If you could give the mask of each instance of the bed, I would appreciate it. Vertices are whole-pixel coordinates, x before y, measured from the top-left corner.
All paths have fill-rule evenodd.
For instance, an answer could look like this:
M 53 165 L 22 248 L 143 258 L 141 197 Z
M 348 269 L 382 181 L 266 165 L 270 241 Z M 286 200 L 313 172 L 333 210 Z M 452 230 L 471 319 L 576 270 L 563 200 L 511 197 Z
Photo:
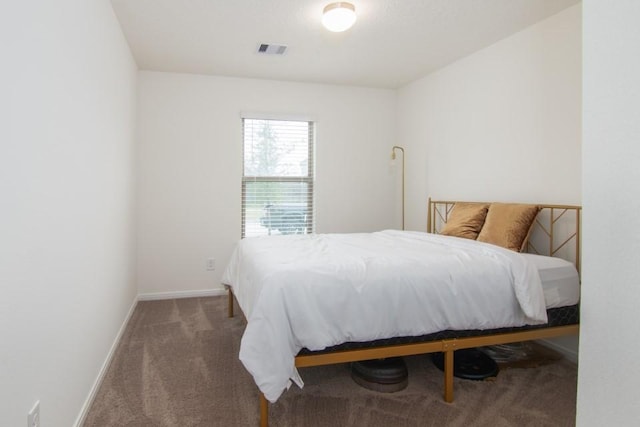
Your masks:
M 268 402 L 274 402 L 293 383 L 304 386 L 297 368 L 436 352 L 444 352 L 444 400 L 453 402 L 453 369 L 454 351 L 461 349 L 576 334 L 578 330 L 580 235 L 580 207 L 563 205 L 525 205 L 528 217 L 516 232 L 509 231 L 514 220 L 505 224 L 499 213 L 513 208 L 512 204 L 429 200 L 427 233 L 390 230 L 367 234 L 289 236 L 248 239 L 240 242 L 224 274 L 223 282 L 229 291 L 229 316 L 233 316 L 234 296 L 248 321 L 241 345 L 240 358 L 260 389 L 260 425 L 268 426 Z

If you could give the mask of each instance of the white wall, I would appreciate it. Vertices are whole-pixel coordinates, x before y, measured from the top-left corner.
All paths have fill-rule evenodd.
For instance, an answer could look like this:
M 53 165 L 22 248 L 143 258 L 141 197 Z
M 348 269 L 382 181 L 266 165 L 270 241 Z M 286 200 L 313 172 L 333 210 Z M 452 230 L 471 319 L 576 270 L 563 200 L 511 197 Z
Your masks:
M 491 200 L 575 204 L 580 204 L 581 72 L 581 6 L 577 5 L 532 26 L 489 47 L 475 53 L 400 89 L 398 99 L 398 139 L 407 149 L 408 196 L 407 227 L 423 231 L 426 227 L 426 202 L 428 197 L 455 200 Z
M 633 0 L 610 2 L 586 0 L 584 4 L 584 126 L 583 163 L 584 235 L 580 365 L 579 376 L 577 424 L 581 426 L 640 426 L 640 412 L 638 382 L 640 375 L 640 343 L 638 331 L 638 304 L 640 300 L 640 269 L 638 261 L 640 252 L 640 199 L 637 192 L 640 179 L 640 61 L 640 2 Z
M 370 231 L 400 226 L 394 205 L 398 181 L 389 172 L 390 149 L 395 143 L 395 91 L 388 90 L 153 72 L 139 73 L 138 232 L 138 261 L 137 278 L 141 294 L 219 289 L 222 272 L 240 235 L 242 156 L 241 112 L 266 113 L 309 117 L 316 121 L 316 220 L 318 232 Z M 216 257 L 217 269 L 212 272 L 205 271 L 205 259 Z
M 26 426 L 28 412 L 36 400 L 41 400 L 41 426 L 70 426 L 74 424 L 136 295 L 134 279 L 134 188 L 133 184 L 136 68 L 108 0 L 12 1 L 0 15 L 0 37 L 2 60 L 0 84 L 0 233 L 0 426 Z
M 581 204 L 581 5 L 576 5 L 400 89 L 398 97 L 398 139 L 407 149 L 407 229 L 426 230 L 427 198 L 455 200 L 504 201 L 573 204 Z M 562 351 L 572 360 L 577 360 L 578 337 L 564 337 L 547 342 Z

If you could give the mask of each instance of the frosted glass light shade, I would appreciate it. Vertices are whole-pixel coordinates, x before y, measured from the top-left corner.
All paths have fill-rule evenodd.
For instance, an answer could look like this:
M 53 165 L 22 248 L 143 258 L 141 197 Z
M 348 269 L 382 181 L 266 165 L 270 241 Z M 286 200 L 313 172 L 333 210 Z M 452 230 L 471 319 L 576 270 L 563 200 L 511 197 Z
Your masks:
M 325 7 L 323 12 L 322 23 L 329 31 L 336 32 L 341 32 L 347 30 L 355 23 L 356 19 L 355 7 L 353 4 L 346 2 L 336 2 L 330 4 Z

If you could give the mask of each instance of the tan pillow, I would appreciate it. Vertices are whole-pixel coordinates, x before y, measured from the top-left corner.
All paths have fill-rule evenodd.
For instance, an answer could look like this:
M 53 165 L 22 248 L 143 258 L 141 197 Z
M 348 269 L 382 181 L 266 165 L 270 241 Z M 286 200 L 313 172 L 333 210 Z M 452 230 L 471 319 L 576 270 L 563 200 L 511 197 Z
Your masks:
M 539 207 L 535 205 L 496 203 L 492 203 L 489 208 L 485 222 L 477 238 L 478 241 L 490 243 L 519 252 L 524 249 L 530 230 L 539 211 Z
M 475 240 L 483 226 L 489 206 L 488 204 L 470 203 L 463 203 L 459 202 L 455 204 L 450 216 L 447 221 L 440 234 L 445 235 L 466 238 Z

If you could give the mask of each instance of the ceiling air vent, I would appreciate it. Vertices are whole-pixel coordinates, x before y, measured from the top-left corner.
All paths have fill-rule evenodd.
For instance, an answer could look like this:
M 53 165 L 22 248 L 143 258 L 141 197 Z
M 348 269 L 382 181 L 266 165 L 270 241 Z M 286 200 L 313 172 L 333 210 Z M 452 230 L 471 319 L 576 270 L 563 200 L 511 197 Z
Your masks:
M 276 55 L 280 55 L 284 54 L 287 48 L 288 47 L 283 45 L 269 44 L 260 44 L 259 48 L 258 49 L 258 53 L 265 54 Z

